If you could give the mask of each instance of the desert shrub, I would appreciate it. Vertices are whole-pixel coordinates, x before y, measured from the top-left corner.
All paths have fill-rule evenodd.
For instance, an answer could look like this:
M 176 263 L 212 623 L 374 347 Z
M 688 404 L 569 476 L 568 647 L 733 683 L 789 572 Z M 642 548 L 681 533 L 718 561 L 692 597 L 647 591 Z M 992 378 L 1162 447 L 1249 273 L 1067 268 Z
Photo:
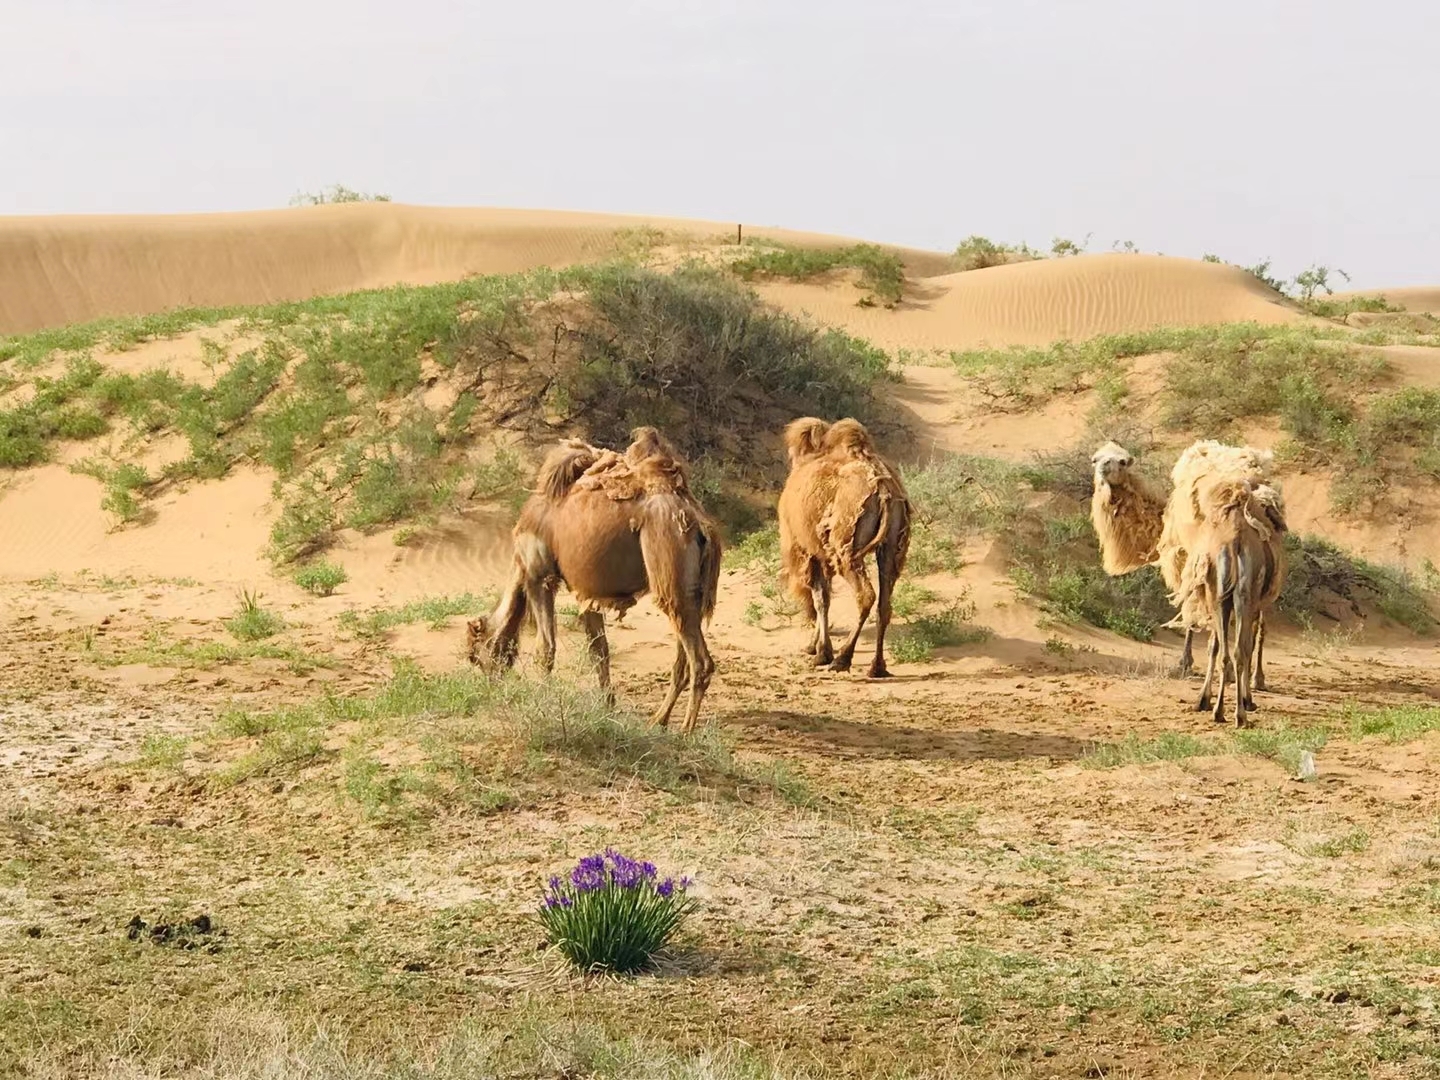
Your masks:
M 260 594 L 246 590 L 242 590 L 239 597 L 239 602 L 236 614 L 225 623 L 226 628 L 233 636 L 242 641 L 255 641 L 274 636 L 284 628 L 284 622 L 280 617 L 260 606 Z
M 473 371 L 494 425 L 540 433 L 580 429 L 598 443 L 623 446 L 635 425 L 653 424 L 670 436 L 693 463 L 707 457 L 723 465 L 725 478 L 754 477 L 756 469 L 773 471 L 781 462 L 771 443 L 759 436 L 800 411 L 872 422 L 880 416 L 874 384 L 890 374 L 890 358 L 882 351 L 834 330 L 822 332 L 764 307 L 752 290 L 714 268 L 692 263 L 666 275 L 628 265 L 593 268 L 573 283 L 584 295 L 561 303 L 511 297 L 503 313 L 462 323 L 451 343 L 458 363 Z
M 348 580 L 348 574 L 342 566 L 328 560 L 322 559 L 307 564 L 297 569 L 294 574 L 294 579 L 297 585 L 316 596 L 331 596 L 337 587 Z
M 892 306 L 902 299 L 905 280 L 903 263 L 899 256 L 876 245 L 862 244 L 841 248 L 819 249 L 782 246 L 758 250 L 730 264 L 731 271 L 747 280 L 776 277 L 797 280 L 806 280 L 843 267 L 860 270 L 860 285 L 883 303 Z
M 337 511 L 332 497 L 324 488 L 319 478 L 312 475 L 305 477 L 287 489 L 277 481 L 276 495 L 282 498 L 281 513 L 271 528 L 269 550 L 270 559 L 278 563 L 292 562 L 324 548 L 333 536 L 337 520 Z
M 1156 630 L 1175 613 L 1157 569 L 1153 565 L 1119 577 L 1107 575 L 1101 566 L 1096 537 L 1087 514 L 1081 510 L 1067 511 L 1063 502 L 1027 513 L 1018 523 L 1011 540 L 1011 579 L 1019 590 L 1039 602 L 1042 608 L 1058 618 L 1092 624 L 1144 642 L 1152 639 Z
M 999 243 L 978 235 L 972 235 L 957 245 L 953 257 L 957 271 L 967 271 L 1002 265 L 1013 262 L 1033 260 L 1044 257 L 1024 244 L 1017 246 Z
M 635 974 L 653 966 L 658 955 L 670 941 L 697 904 L 688 894 L 690 879 L 659 878 L 657 868 L 649 862 L 637 862 L 610 848 L 603 853 L 583 858 L 565 878 L 552 875 L 538 914 L 549 941 L 577 968 L 585 972 L 608 971 L 623 974 Z
M 136 495 L 154 482 L 144 467 L 137 464 L 103 460 L 90 456 L 71 466 L 71 471 L 94 478 L 102 484 L 105 492 L 101 504 L 102 509 L 113 514 L 122 525 L 138 520 L 143 515 L 143 507 Z
M 309 206 L 365 202 L 390 202 L 391 196 L 384 194 L 376 194 L 366 193 L 351 189 L 342 184 L 337 183 L 316 192 L 299 192 L 290 199 L 290 206 Z
M 1357 615 L 1363 612 L 1362 604 L 1370 604 L 1388 617 L 1418 633 L 1427 634 L 1436 629 L 1435 594 L 1407 571 L 1378 566 L 1342 550 L 1336 545 L 1321 538 L 1290 533 L 1285 536 L 1287 575 L 1277 607 L 1303 625 L 1312 625 L 1315 615 L 1336 618 L 1336 609 L 1342 607 Z

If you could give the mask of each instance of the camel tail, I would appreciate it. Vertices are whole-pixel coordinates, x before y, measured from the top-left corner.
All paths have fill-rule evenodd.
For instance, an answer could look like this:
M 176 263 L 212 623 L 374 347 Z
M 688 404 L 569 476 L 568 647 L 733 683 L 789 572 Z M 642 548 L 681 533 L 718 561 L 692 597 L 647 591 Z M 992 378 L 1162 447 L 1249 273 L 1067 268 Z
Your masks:
M 699 584 L 700 588 L 700 609 L 702 620 L 708 623 L 716 607 L 723 551 L 723 546 L 718 529 L 709 520 L 702 520 L 697 533 L 697 541 L 700 546 Z
M 722 545 L 716 525 L 692 506 L 677 504 L 668 512 L 646 520 L 640 527 L 640 539 L 649 591 L 655 605 L 668 616 L 678 617 L 688 610 L 698 610 L 703 619 L 710 619 L 717 601 L 721 565 Z
M 911 535 L 911 508 L 907 498 L 902 495 L 893 495 L 885 503 L 879 534 L 883 541 L 880 549 L 881 553 L 889 553 L 892 565 L 893 579 L 897 579 L 904 571 L 908 558 Z

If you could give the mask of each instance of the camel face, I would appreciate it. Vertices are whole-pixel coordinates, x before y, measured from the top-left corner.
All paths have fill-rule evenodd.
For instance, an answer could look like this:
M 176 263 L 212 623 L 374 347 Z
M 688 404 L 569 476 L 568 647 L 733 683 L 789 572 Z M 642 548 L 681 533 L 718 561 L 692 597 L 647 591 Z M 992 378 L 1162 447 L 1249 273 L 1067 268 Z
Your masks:
M 467 656 L 470 663 L 489 669 L 494 666 L 490 663 L 489 646 L 494 636 L 487 619 L 483 616 L 468 621 L 466 628 Z
M 1108 441 L 1094 453 L 1091 458 L 1095 482 L 1113 485 L 1123 478 L 1126 471 L 1133 465 L 1134 459 L 1130 453 L 1116 443 Z

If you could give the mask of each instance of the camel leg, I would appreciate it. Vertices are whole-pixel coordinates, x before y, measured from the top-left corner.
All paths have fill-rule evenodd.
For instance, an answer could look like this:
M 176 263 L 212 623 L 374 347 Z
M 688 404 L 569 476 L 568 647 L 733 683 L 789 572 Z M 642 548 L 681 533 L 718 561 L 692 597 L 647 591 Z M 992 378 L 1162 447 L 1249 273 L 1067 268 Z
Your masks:
M 819 639 L 819 621 L 817 604 L 815 598 L 815 587 L 816 573 L 813 567 L 807 572 L 809 584 L 807 590 L 799 595 L 798 599 L 801 605 L 801 613 L 806 622 L 811 628 L 811 636 L 805 648 L 806 655 L 813 655 L 817 652 Z M 788 585 L 785 592 L 789 592 Z
M 820 667 L 831 663 L 834 656 L 829 630 L 829 612 L 832 593 L 830 579 L 818 561 L 812 561 L 810 572 L 810 594 L 815 613 L 815 622 L 811 648 L 807 651 L 813 654 L 815 666 Z
M 677 630 L 681 635 L 681 641 L 691 674 L 690 683 L 690 696 L 683 731 L 688 734 L 695 730 L 702 703 L 715 669 L 715 665 L 704 636 L 699 612 L 685 614 L 677 623 Z
M 1217 662 L 1217 656 L 1219 645 L 1218 638 L 1212 632 L 1207 652 L 1207 664 L 1205 676 L 1198 701 L 1196 705 L 1196 711 L 1201 712 L 1209 711 L 1211 706 L 1211 698 Z
M 1253 654 L 1256 641 L 1256 627 L 1254 617 L 1246 604 L 1237 605 L 1237 616 L 1238 630 L 1235 643 L 1236 693 L 1236 725 L 1241 728 L 1247 726 L 1247 710 L 1252 707 L 1251 698 L 1251 675 Z
M 862 563 L 858 568 L 852 567 L 841 572 L 855 594 L 858 610 L 855 628 L 843 646 L 831 666 L 831 671 L 844 672 L 849 670 L 853 661 L 853 657 L 863 626 L 875 604 L 876 594 Z
M 603 613 L 598 611 L 585 611 L 580 616 L 580 625 L 586 635 L 592 660 L 595 665 L 600 689 L 604 693 L 607 703 L 614 706 L 616 698 L 611 684 L 610 669 L 610 655 L 605 630 Z
M 1194 666 L 1193 655 L 1193 643 L 1195 632 L 1193 627 L 1186 627 L 1181 657 L 1175 672 L 1175 677 L 1183 679 L 1189 676 Z
M 666 698 L 651 718 L 651 723 L 656 726 L 667 727 L 672 712 L 682 688 L 689 682 L 690 669 L 686 651 L 682 642 L 677 635 L 675 660 L 672 669 L 672 675 Z
M 1212 653 L 1228 660 L 1233 644 L 1230 633 L 1230 625 L 1234 604 L 1233 597 L 1223 600 L 1220 604 L 1213 620 L 1214 624 Z M 1224 723 L 1224 708 L 1225 692 L 1232 666 L 1227 663 L 1222 669 L 1218 690 L 1216 694 L 1212 715 L 1213 720 L 1218 723 Z
M 548 675 L 553 671 L 556 649 L 555 590 L 543 583 L 527 588 L 527 597 L 535 618 L 539 648 L 538 661 L 542 672 Z
M 877 553 L 878 604 L 876 614 L 876 633 L 874 655 L 868 673 L 869 678 L 886 678 L 890 676 L 884 657 L 884 641 L 892 615 L 892 595 L 898 576 L 895 571 L 896 555 L 894 548 L 884 543 Z
M 1255 668 L 1253 684 L 1254 689 L 1264 692 L 1267 688 L 1263 664 L 1263 657 L 1265 633 L 1265 620 L 1263 612 L 1258 615 L 1256 622 Z M 1256 707 L 1252 701 L 1247 703 L 1247 708 L 1252 710 Z

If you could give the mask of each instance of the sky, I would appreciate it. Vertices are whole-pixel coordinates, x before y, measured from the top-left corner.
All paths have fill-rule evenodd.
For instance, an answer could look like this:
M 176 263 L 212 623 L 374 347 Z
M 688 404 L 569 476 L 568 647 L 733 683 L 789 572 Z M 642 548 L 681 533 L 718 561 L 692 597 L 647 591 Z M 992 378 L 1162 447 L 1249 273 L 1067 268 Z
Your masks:
M 1348 271 L 1356 288 L 1440 283 L 1440 6 L 1423 0 L 1311 0 L 730 0 L 509 0 L 345 0 L 123 0 L 0 0 L 0 214 L 234 211 L 285 206 L 293 195 L 338 182 L 414 204 L 601 210 L 777 225 L 946 251 L 971 233 L 1048 248 L 1053 237 L 1091 238 L 1090 251 L 1128 240 L 1143 250 L 1248 263 L 1268 258 L 1283 277 L 1317 262 Z

